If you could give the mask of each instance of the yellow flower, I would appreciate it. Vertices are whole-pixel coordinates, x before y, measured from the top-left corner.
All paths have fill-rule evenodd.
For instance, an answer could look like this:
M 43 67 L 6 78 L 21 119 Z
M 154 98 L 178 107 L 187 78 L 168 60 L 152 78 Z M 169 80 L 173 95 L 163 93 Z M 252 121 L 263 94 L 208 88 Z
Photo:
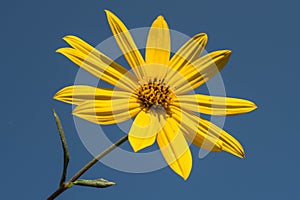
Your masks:
M 129 142 L 135 152 L 151 145 L 156 141 L 166 161 L 175 172 L 185 179 L 189 176 L 192 166 L 192 156 L 187 141 L 207 150 L 216 152 L 226 151 L 239 157 L 244 157 L 244 150 L 240 143 L 226 132 L 209 121 L 201 117 L 197 113 L 213 115 L 234 115 L 249 112 L 257 108 L 254 103 L 243 99 L 220 97 L 188 93 L 210 79 L 224 67 L 230 57 L 231 51 L 227 50 L 220 50 L 209 53 L 201 57 L 207 41 L 207 35 L 202 33 L 194 36 L 188 41 L 170 58 L 170 31 L 164 18 L 160 16 L 154 21 L 149 31 L 144 59 L 135 44 L 130 33 L 120 19 L 109 11 L 106 11 L 108 21 L 115 38 L 124 56 L 132 69 L 133 74 L 76 36 L 67 36 L 63 38 L 72 48 L 61 48 L 57 50 L 79 66 L 100 79 L 114 86 L 116 89 L 77 85 L 62 88 L 53 98 L 64 102 L 77 105 L 72 114 L 96 124 L 113 124 L 125 121 L 135 117 L 134 121 L 128 135 Z

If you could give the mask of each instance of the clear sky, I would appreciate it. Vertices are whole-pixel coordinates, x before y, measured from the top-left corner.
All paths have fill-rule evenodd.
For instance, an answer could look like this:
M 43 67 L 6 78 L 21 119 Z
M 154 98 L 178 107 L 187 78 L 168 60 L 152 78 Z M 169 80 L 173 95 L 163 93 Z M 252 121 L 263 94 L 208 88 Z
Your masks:
M 193 170 L 188 180 L 184 181 L 167 167 L 161 170 L 149 173 L 135 174 L 120 172 L 99 163 L 84 175 L 85 179 L 102 177 L 117 182 L 117 186 L 104 189 L 75 187 L 61 195 L 60 199 L 141 199 L 145 200 L 160 199 L 181 199 L 185 198 L 245 200 L 260 199 L 299 199 L 300 159 L 298 146 L 300 138 L 298 127 L 299 119 L 299 41 L 300 30 L 299 25 L 300 14 L 299 9 L 300 4 L 296 1 L 232 1 L 185 0 L 161 1 L 157 0 L 145 1 L 132 0 L 122 1 L 79 0 L 25 1 L 13 1 L 3 0 L 0 9 L 1 93 L 0 148 L 1 164 L 0 199 L 44 199 L 57 188 L 61 172 L 62 162 L 62 151 L 56 127 L 50 109 L 55 108 L 61 117 L 65 130 L 71 156 L 69 175 L 73 174 L 92 158 L 78 136 L 71 114 L 71 106 L 51 99 L 55 92 L 65 86 L 73 84 L 78 67 L 54 51 L 66 45 L 61 38 L 69 33 L 79 36 L 95 46 L 112 35 L 105 17 L 104 8 L 115 12 L 130 28 L 149 26 L 158 15 L 163 15 L 169 23 L 170 28 L 190 36 L 202 32 L 208 33 L 209 39 L 207 51 L 219 49 L 232 49 L 232 58 L 222 72 L 223 78 L 228 96 L 245 98 L 255 101 L 259 108 L 255 111 L 248 114 L 228 117 L 224 128 L 238 139 L 245 147 L 246 159 L 240 159 L 226 153 L 213 153 L 203 159 L 198 158 L 198 148 L 192 146 L 193 160 Z M 111 127 L 111 132 L 117 132 L 117 128 Z

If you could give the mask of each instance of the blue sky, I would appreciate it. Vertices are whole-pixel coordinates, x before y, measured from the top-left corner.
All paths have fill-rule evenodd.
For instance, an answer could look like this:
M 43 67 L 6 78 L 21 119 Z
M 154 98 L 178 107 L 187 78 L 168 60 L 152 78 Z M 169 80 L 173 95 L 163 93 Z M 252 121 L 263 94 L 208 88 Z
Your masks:
M 190 36 L 203 32 L 208 33 L 209 39 L 206 51 L 212 51 L 218 49 L 232 49 L 232 55 L 230 61 L 221 73 L 223 78 L 228 96 L 245 98 L 255 101 L 259 108 L 254 112 L 238 116 L 228 117 L 224 128 L 239 140 L 245 148 L 246 158 L 240 159 L 226 153 L 210 154 L 202 160 L 197 157 L 198 149 L 192 146 L 193 160 L 193 168 L 189 179 L 184 181 L 167 167 L 161 170 L 149 173 L 135 174 L 120 172 L 99 163 L 84 175 L 85 179 L 102 177 L 117 182 L 117 186 L 101 190 L 91 188 L 75 187 L 64 193 L 59 199 L 150 199 L 179 199 L 186 198 L 209 199 L 295 199 L 299 196 L 300 162 L 298 143 L 300 136 L 298 128 L 299 118 L 299 75 L 300 71 L 298 66 L 300 30 L 298 26 L 300 15 L 298 11 L 299 5 L 296 1 L 262 1 L 255 0 L 245 2 L 231 1 L 198 1 L 194 0 L 176 1 L 162 1 L 155 0 L 144 2 L 135 0 L 102 2 L 98 0 L 85 1 L 75 0 L 67 0 L 39 1 L 35 0 L 23 1 L 3 1 L 0 9 L 1 39 L 1 97 L 2 111 L 0 123 L 0 148 L 1 164 L 0 199 L 44 199 L 57 188 L 60 176 L 62 163 L 62 152 L 56 127 L 50 109 L 55 108 L 59 114 L 64 126 L 71 156 L 69 175 L 73 174 L 93 157 L 85 148 L 77 134 L 71 114 L 71 106 L 51 99 L 55 92 L 65 86 L 73 84 L 78 67 L 54 51 L 66 45 L 61 38 L 69 33 L 79 36 L 95 46 L 112 35 L 105 17 L 104 8 L 115 12 L 131 28 L 149 26 L 158 15 L 164 15 L 169 24 L 170 28 Z M 112 127 L 112 132 L 118 131 Z

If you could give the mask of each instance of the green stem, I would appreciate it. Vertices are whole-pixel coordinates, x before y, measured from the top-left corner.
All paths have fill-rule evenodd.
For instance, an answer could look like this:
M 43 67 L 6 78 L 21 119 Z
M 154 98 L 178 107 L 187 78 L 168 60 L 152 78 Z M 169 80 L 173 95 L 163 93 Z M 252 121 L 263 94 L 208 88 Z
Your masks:
M 73 182 L 75 181 L 83 174 L 89 169 L 102 158 L 113 150 L 117 147 L 121 145 L 123 143 L 128 140 L 128 136 L 126 135 L 116 142 L 99 154 L 88 163 L 81 169 L 66 183 L 61 184 L 59 188 L 51 195 L 46 199 L 49 200 L 53 200 L 65 191 L 72 186 Z

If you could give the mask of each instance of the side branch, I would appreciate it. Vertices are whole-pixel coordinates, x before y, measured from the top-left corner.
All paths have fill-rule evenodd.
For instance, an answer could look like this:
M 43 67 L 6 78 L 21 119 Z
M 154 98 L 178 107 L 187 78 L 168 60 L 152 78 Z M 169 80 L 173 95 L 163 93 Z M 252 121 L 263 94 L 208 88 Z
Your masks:
M 60 186 L 63 186 L 66 180 L 67 173 L 67 169 L 70 158 L 68 150 L 68 148 L 64 132 L 59 118 L 55 110 L 53 108 L 52 110 L 56 123 L 57 127 L 59 132 L 60 138 L 62 145 L 64 156 L 63 170 L 60 182 Z

